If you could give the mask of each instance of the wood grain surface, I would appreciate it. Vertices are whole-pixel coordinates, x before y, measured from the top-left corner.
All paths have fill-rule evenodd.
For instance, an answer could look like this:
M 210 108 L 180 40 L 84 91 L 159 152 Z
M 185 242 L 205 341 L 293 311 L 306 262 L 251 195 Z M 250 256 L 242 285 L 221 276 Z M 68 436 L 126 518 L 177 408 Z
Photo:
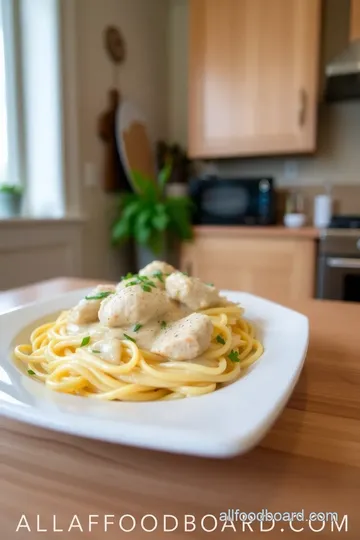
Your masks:
M 279 303 L 286 304 L 290 301 L 300 301 L 313 298 L 315 289 L 317 247 L 314 238 L 305 236 L 277 235 L 273 233 L 262 235 L 256 232 L 252 235 L 231 234 L 232 230 L 229 226 L 229 235 L 226 226 L 223 232 L 220 227 L 212 234 L 196 233 L 194 242 L 183 244 L 181 255 L 181 268 L 191 275 L 197 276 L 205 282 L 215 283 L 220 289 L 227 290 L 242 291 L 273 300 Z
M 189 156 L 195 159 L 312 152 L 316 149 L 317 113 L 321 26 L 321 0 L 315 0 L 217 0 L 189 0 L 189 56 L 188 126 Z
M 228 237 L 244 238 L 246 237 L 271 238 L 283 237 L 292 239 L 293 238 L 299 238 L 318 239 L 320 235 L 320 230 L 313 227 L 289 228 L 280 225 L 272 226 L 227 226 L 205 225 L 194 226 L 195 238 L 210 236 L 213 237 L 226 235 Z
M 360 0 L 351 0 L 351 4 L 350 29 L 350 39 L 353 41 L 357 39 L 360 39 Z
M 173 538 L 292 538 L 299 533 L 298 538 L 310 539 L 314 537 L 359 539 L 360 529 L 358 505 L 360 490 L 360 360 L 359 305 L 314 300 L 292 306 L 310 317 L 311 338 L 308 355 L 301 378 L 284 412 L 258 447 L 246 455 L 227 460 L 204 459 L 144 450 L 88 440 L 33 427 L 3 418 L 0 423 L 0 538 L 5 540 L 33 538 L 107 539 L 130 538 L 167 538 L 170 533 L 163 532 L 163 514 L 173 514 L 178 520 L 178 528 L 171 533 Z M 304 512 L 305 520 L 309 512 L 338 512 L 338 528 L 329 522 L 278 522 L 270 532 L 261 531 L 258 521 L 248 526 L 235 521 L 236 533 L 230 526 L 223 532 L 219 514 L 230 509 L 239 509 L 244 512 L 259 512 L 263 509 L 273 512 Z M 62 279 L 0 294 L 0 310 L 86 285 L 90 282 Z M 152 533 L 144 532 L 140 519 L 147 514 L 153 514 L 158 520 L 158 528 Z M 137 521 L 133 532 L 125 533 L 119 528 L 119 518 L 128 513 Z M 212 533 L 203 531 L 201 520 L 208 513 L 219 519 L 217 529 Z M 184 515 L 195 515 L 196 530 L 185 532 Z M 26 515 L 31 532 L 26 527 L 16 530 L 22 514 Z M 76 514 L 84 533 L 78 528 L 67 531 Z M 208 517 L 202 522 L 205 529 L 214 527 L 214 518 Z M 235 422 L 240 422 L 243 411 L 230 410 Z M 100 522 L 89 531 L 89 514 L 97 515 L 92 520 Z M 144 528 L 153 528 L 154 520 L 148 517 L 143 522 Z M 105 532 L 105 514 L 114 524 Z M 123 528 L 131 528 L 132 522 L 129 517 L 122 522 Z M 262 524 L 264 529 L 272 527 L 270 522 Z M 167 518 L 170 526 L 175 518 Z M 314 532 L 323 527 L 321 534 Z M 344 515 L 348 519 L 341 524 Z

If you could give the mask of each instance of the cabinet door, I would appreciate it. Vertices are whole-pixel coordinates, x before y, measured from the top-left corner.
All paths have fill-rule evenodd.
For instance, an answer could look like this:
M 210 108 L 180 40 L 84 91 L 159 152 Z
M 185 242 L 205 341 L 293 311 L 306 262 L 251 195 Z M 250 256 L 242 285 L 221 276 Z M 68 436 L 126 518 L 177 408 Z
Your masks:
M 314 240 L 297 238 L 230 238 L 225 236 L 211 237 L 204 236 L 197 239 L 183 251 L 182 260 L 182 269 L 206 282 L 211 282 L 221 289 L 239 290 L 251 293 L 280 302 L 286 303 L 293 300 L 310 298 L 314 296 L 315 262 L 316 250 Z
M 350 17 L 350 39 L 353 41 L 360 39 L 360 0 L 351 0 Z
M 314 151 L 316 142 L 316 111 L 318 87 L 320 24 L 320 0 L 190 0 L 189 95 L 189 151 L 192 157 L 217 157 Z

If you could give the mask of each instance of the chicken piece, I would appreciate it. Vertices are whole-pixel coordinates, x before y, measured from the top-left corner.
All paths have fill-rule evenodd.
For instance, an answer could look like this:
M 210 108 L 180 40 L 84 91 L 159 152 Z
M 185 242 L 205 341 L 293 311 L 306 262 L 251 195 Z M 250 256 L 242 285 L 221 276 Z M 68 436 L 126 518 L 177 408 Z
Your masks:
M 78 303 L 76 307 L 71 310 L 69 316 L 69 320 L 73 323 L 80 325 L 93 323 L 98 321 L 98 314 L 100 307 L 102 301 L 115 292 L 115 285 L 105 284 L 103 285 L 99 285 L 92 290 L 87 296 Z
M 210 318 L 205 314 L 194 313 L 171 324 L 163 330 L 155 340 L 151 348 L 151 351 L 162 356 L 164 356 L 176 361 L 191 360 L 202 354 L 209 347 L 213 329 L 213 325 Z
M 174 272 L 175 268 L 171 265 L 165 262 L 159 261 L 153 261 L 140 270 L 139 275 L 153 276 L 155 274 L 159 272 L 163 274 L 170 274 Z
M 186 276 L 180 272 L 175 272 L 166 278 L 166 291 L 170 297 L 179 301 L 194 311 L 224 304 L 224 299 L 220 296 L 218 291 L 213 285 L 209 285 L 201 281 L 200 279 Z
M 149 287 L 150 291 L 144 290 L 140 284 L 131 286 L 118 290 L 116 294 L 106 299 L 101 305 L 99 313 L 99 318 L 101 323 L 106 326 L 113 327 L 125 327 L 137 323 L 144 324 L 153 319 L 161 316 L 172 308 L 172 302 L 164 291 L 157 288 Z
M 131 282 L 135 280 L 136 282 L 135 277 L 127 278 L 126 278 L 119 282 L 116 286 L 116 292 L 118 292 L 128 286 Z
M 175 268 L 171 265 L 167 263 L 160 261 L 153 261 L 140 270 L 139 275 L 142 276 L 147 276 L 155 282 L 156 286 L 162 289 L 165 289 L 165 280 L 168 274 L 175 272 Z
M 123 289 L 133 282 L 138 284 L 142 280 L 147 279 L 151 281 L 155 286 L 161 289 L 165 289 L 165 280 L 167 276 L 171 273 L 175 271 L 174 267 L 166 263 L 159 261 L 154 261 L 146 266 L 140 271 L 138 275 L 134 275 L 125 278 L 117 284 L 116 288 L 117 292 Z

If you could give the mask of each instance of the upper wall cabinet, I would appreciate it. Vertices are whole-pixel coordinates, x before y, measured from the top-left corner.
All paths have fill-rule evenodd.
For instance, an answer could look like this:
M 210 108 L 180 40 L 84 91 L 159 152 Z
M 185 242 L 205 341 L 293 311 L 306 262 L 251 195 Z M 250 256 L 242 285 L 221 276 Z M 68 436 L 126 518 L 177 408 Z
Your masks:
M 360 0 L 352 0 L 351 3 L 350 14 L 351 12 L 350 18 L 351 16 L 350 25 L 350 38 L 351 40 L 355 40 L 360 39 Z
M 321 0 L 189 0 L 190 31 L 189 66 L 189 151 L 192 158 L 245 156 L 290 153 L 307 153 L 315 150 L 316 136 L 320 40 Z

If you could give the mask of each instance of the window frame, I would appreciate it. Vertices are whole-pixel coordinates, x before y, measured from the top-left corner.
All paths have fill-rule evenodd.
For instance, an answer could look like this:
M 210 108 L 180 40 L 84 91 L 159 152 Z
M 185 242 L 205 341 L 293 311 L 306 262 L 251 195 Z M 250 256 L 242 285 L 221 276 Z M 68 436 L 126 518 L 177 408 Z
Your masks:
M 20 160 L 22 142 L 21 135 L 22 131 L 21 126 L 21 114 L 20 77 L 21 67 L 19 64 L 18 46 L 16 37 L 18 29 L 16 24 L 17 16 L 17 3 L 12 1 L 4 0 L 0 0 L 0 8 L 2 13 L 3 25 L 4 50 L 5 70 L 5 90 L 7 121 L 8 164 L 3 183 L 25 186 L 26 182 L 23 172 L 24 172 L 23 165 Z
M 58 98 L 59 121 L 58 125 L 59 157 L 59 175 L 63 177 L 61 183 L 56 183 L 55 190 L 59 190 L 56 205 L 44 205 L 45 200 L 38 186 L 32 181 L 40 176 L 33 171 L 34 156 L 38 159 L 39 153 L 33 146 L 34 137 L 30 133 L 35 120 L 29 117 L 31 94 L 34 90 L 29 83 L 29 70 L 34 70 L 29 60 L 26 33 L 24 35 L 24 19 L 28 22 L 27 13 L 32 0 L 0 0 L 0 5 L 6 18 L 6 37 L 6 83 L 7 117 L 10 161 L 8 165 L 6 183 L 11 182 L 22 186 L 24 190 L 21 218 L 32 219 L 48 218 L 57 219 L 84 219 L 83 211 L 82 182 L 83 173 L 80 150 L 78 76 L 77 10 L 74 0 L 51 0 L 52 8 L 56 23 L 56 31 L 57 51 L 56 62 L 58 73 Z M 37 5 L 40 10 L 42 0 L 38 0 L 31 9 Z

